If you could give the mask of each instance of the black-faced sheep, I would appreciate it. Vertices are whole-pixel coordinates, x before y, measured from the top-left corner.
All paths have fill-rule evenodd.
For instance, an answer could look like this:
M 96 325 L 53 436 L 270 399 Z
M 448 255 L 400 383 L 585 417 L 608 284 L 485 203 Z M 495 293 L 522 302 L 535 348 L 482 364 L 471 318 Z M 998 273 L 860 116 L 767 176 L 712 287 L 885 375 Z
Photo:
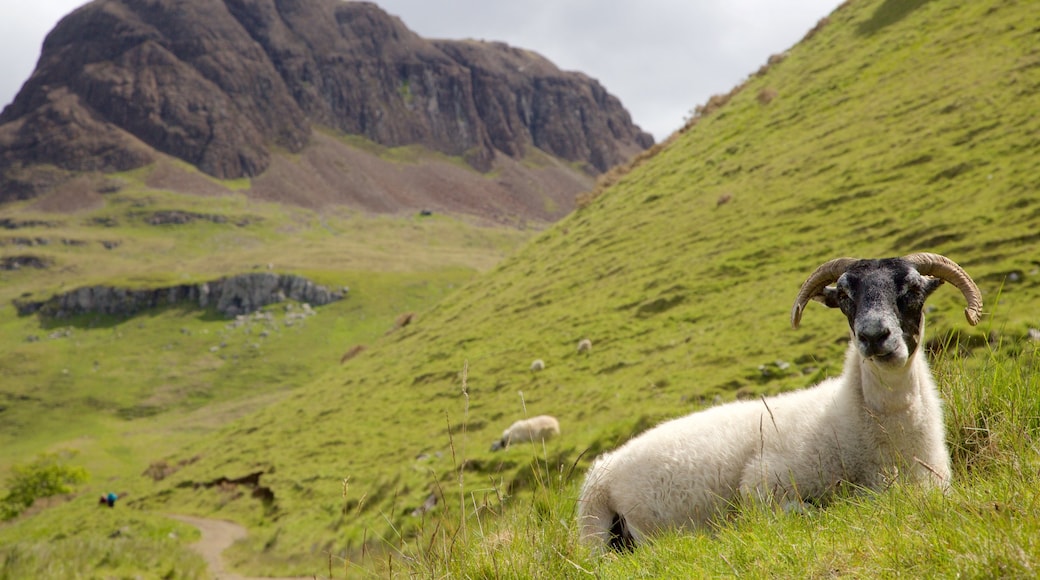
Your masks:
M 935 254 L 916 254 L 881 260 L 835 259 L 820 266 L 803 284 L 792 309 L 791 322 L 796 329 L 804 307 L 811 298 L 842 311 L 852 332 L 842 374 L 810 388 L 756 400 L 730 403 L 660 424 L 615 450 L 599 457 L 588 471 L 578 502 L 580 538 L 597 548 L 627 549 L 645 541 L 651 534 L 664 529 L 698 529 L 742 499 L 765 499 L 800 508 L 803 502 L 824 503 L 841 484 L 878 491 L 897 478 L 946 489 L 950 479 L 950 465 L 938 392 L 920 345 L 924 327 L 923 308 L 926 300 L 945 280 L 956 286 L 967 300 L 966 316 L 971 325 L 978 324 L 982 306 L 981 293 L 966 272 L 951 260 Z
M 547 440 L 560 433 L 559 423 L 556 418 L 548 415 L 541 415 L 516 421 L 504 431 L 501 438 L 493 443 L 491 447 L 492 452 L 505 448 L 512 444 L 528 442 L 539 442 Z

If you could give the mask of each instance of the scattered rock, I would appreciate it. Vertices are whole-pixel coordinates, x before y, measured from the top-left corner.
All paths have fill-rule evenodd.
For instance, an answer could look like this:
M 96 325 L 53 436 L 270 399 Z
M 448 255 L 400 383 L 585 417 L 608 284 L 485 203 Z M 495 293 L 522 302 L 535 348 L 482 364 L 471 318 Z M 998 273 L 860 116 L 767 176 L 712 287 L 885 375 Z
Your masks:
M 111 217 L 95 217 L 90 219 L 90 223 L 94 225 L 98 225 L 104 227 L 114 227 L 118 226 L 118 221 Z
M 22 220 L 20 221 L 9 218 L 0 218 L 0 228 L 10 230 L 35 227 L 54 227 L 59 224 L 40 220 Z
M 13 238 L 0 239 L 0 247 L 9 245 L 26 247 L 45 246 L 50 245 L 51 241 L 49 238 L 41 237 L 11 237 Z M 72 239 L 61 239 L 60 243 L 67 246 L 81 247 L 89 244 L 90 242 L 84 240 Z M 113 249 L 121 245 L 120 241 L 103 240 L 98 242 L 106 249 Z
M 46 238 L 42 238 L 38 237 L 34 238 L 22 237 L 15 237 L 11 238 L 0 240 L 0 246 L 12 245 L 19 246 L 31 247 L 39 245 L 48 245 L 50 241 Z
M 227 216 L 216 214 L 206 214 L 177 210 L 165 210 L 153 212 L 144 219 L 150 225 L 185 225 L 193 223 L 197 221 L 206 221 L 217 224 L 224 224 L 230 222 Z M 232 222 L 236 226 L 243 227 L 255 222 L 260 218 L 240 217 Z
M 7 256 L 0 259 L 0 270 L 7 271 L 15 271 L 25 268 L 42 269 L 46 269 L 53 265 L 53 260 L 49 258 L 30 255 L 17 255 L 15 256 Z
M 438 497 L 435 493 L 431 493 L 426 499 L 422 505 L 414 509 L 410 514 L 414 517 L 421 516 L 434 508 L 438 502 Z

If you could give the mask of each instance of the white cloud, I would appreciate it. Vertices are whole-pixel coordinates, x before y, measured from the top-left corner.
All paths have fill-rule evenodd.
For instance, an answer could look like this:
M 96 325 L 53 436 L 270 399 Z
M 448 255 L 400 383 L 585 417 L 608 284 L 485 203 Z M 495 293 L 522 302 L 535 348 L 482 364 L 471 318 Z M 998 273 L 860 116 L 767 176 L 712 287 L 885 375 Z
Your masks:
M 15 95 L 34 70 L 45 36 L 57 23 L 64 16 L 85 3 L 84 0 L 38 0 L 27 2 L 12 0 L 6 0 L 0 12 L 0 108 L 14 100 Z

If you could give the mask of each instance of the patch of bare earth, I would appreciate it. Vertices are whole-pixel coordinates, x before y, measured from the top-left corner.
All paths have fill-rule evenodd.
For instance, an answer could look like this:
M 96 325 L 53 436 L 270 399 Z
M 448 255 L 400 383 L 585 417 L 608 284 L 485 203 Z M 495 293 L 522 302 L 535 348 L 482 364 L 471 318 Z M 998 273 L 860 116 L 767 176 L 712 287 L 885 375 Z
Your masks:
M 103 183 L 104 179 L 99 174 L 83 174 L 63 183 L 31 204 L 30 208 L 34 210 L 52 213 L 72 213 L 96 209 L 104 206 L 104 199 L 99 190 L 104 187 Z
M 498 223 L 516 225 L 524 220 L 553 221 L 565 215 L 574 208 L 577 195 L 591 188 L 595 179 L 548 156 L 537 167 L 498 153 L 492 171 L 484 174 L 463 165 L 431 156 L 409 161 L 389 160 L 351 146 L 315 131 L 310 145 L 298 156 L 276 156 L 266 172 L 255 179 L 248 195 L 258 199 L 315 208 L 342 205 L 369 212 L 388 214 L 410 214 L 425 210 L 443 213 L 472 215 Z
M 223 552 L 235 542 L 244 538 L 249 534 L 245 528 L 232 522 L 190 516 L 176 515 L 170 515 L 169 517 L 198 528 L 201 533 L 201 540 L 189 546 L 203 557 L 214 579 L 221 580 L 310 580 L 314 576 L 302 577 L 257 577 L 245 576 L 227 571 L 222 556 Z
M 145 182 L 147 186 L 156 189 L 163 189 L 194 194 L 196 195 L 213 196 L 226 195 L 232 193 L 229 189 L 204 176 L 195 170 L 181 167 L 178 162 L 170 159 L 160 159 L 146 178 Z
M 240 192 L 254 199 L 317 209 L 342 206 L 369 213 L 393 215 L 413 215 L 422 211 L 455 215 L 468 215 L 495 224 L 522 227 L 528 222 L 545 223 L 560 219 L 575 207 L 577 195 L 593 188 L 595 178 L 540 151 L 535 151 L 525 160 L 518 160 L 497 152 L 491 171 L 483 174 L 462 163 L 417 148 L 400 159 L 390 158 L 353 146 L 316 130 L 312 135 L 310 144 L 298 155 L 278 154 L 264 173 L 253 179 L 251 188 Z M 120 179 L 85 173 L 63 184 L 33 204 L 34 209 L 51 212 L 74 212 L 98 208 L 105 203 L 104 194 L 118 191 L 123 185 Z M 161 154 L 156 154 L 157 160 L 146 175 L 145 184 L 150 188 L 204 196 L 228 195 L 233 192 L 219 183 Z

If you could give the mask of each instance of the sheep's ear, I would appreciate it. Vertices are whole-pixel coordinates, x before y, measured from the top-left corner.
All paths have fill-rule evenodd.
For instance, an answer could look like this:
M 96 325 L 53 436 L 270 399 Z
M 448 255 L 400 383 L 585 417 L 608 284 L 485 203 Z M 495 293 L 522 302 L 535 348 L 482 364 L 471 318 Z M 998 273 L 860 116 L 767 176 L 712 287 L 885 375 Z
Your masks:
M 936 290 L 944 283 L 944 279 L 928 276 L 923 277 L 925 281 L 924 288 L 925 296 L 926 298 L 932 294 Z
M 839 308 L 838 297 L 839 293 L 837 289 L 833 287 L 824 287 L 819 294 L 815 295 L 813 299 L 825 305 L 830 308 Z

